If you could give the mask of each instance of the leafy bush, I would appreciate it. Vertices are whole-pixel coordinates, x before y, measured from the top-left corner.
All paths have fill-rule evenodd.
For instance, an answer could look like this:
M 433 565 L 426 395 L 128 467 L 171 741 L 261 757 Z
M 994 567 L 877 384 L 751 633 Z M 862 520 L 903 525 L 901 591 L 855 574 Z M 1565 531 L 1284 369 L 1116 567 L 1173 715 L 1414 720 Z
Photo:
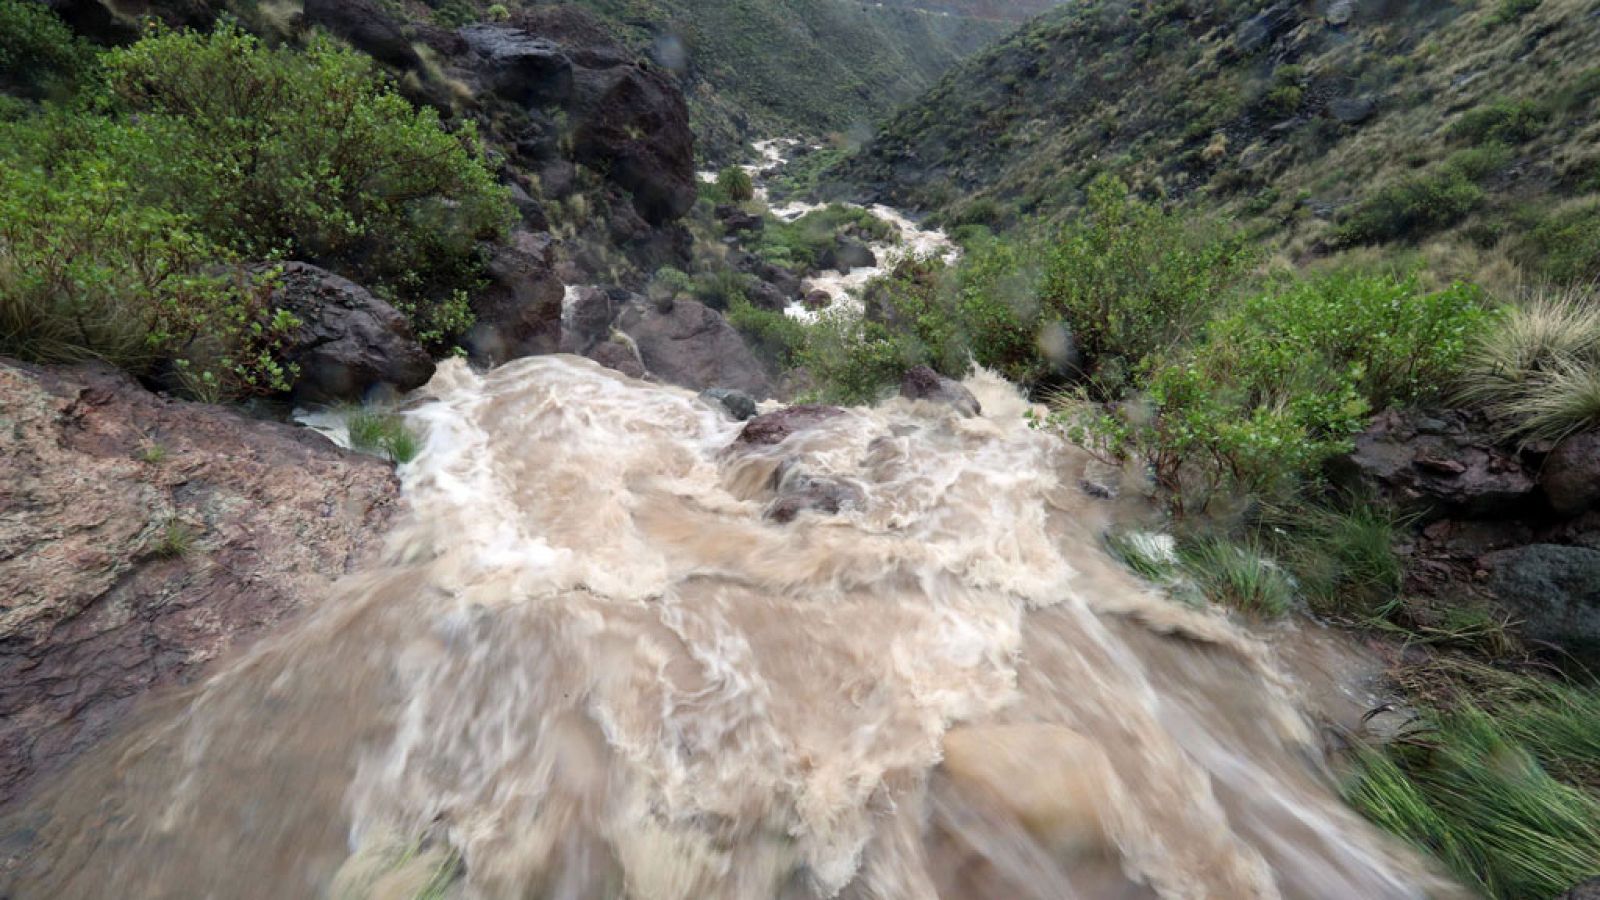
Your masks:
M 1542 0 L 1500 0 L 1491 19 L 1495 24 L 1508 24 L 1516 21 L 1539 6 Z
M 1451 135 L 1459 139 L 1477 142 L 1490 141 L 1511 144 L 1520 144 L 1538 135 L 1548 122 L 1549 112 L 1543 105 L 1531 100 L 1511 100 L 1502 98 L 1477 107 L 1464 113 L 1451 128 Z
M 803 323 L 781 311 L 769 310 L 755 306 L 742 296 L 732 300 L 728 308 L 727 320 L 753 343 L 754 347 L 782 368 L 788 368 L 797 364 L 807 339 L 806 327 Z
M 483 264 L 475 241 L 498 234 L 512 219 L 508 197 L 482 162 L 482 153 L 470 124 L 454 135 L 444 129 L 433 109 L 416 109 L 391 89 L 369 58 L 317 37 L 304 52 L 267 48 L 234 26 L 223 25 L 210 35 L 161 32 L 106 55 L 109 84 L 121 107 L 134 112 L 145 139 L 134 147 L 105 147 L 83 142 L 68 153 L 110 154 L 129 171 L 140 171 L 146 199 L 188 215 L 198 230 L 246 257 L 305 258 L 355 277 L 409 314 L 419 335 L 446 331 L 435 314 L 454 291 L 475 284 Z
M 1244 275 L 1251 258 L 1237 236 L 1212 237 L 1200 233 L 1181 218 L 1132 198 L 1123 183 L 1102 175 L 1089 188 L 1087 222 L 1068 228 L 1053 245 L 1046 259 L 1040 299 L 1042 315 L 1066 323 L 1100 394 L 1111 398 L 1121 392 L 1136 366 L 1153 354 L 1175 345 L 1203 323 L 1219 298 Z
M 1592 282 L 1600 279 L 1600 199 L 1591 201 L 1557 212 L 1534 229 L 1529 237 L 1529 244 L 1534 253 L 1534 263 L 1550 278 L 1560 283 Z
M 143 374 L 164 361 L 173 361 L 194 389 L 207 395 L 285 390 L 294 373 L 278 364 L 275 354 L 282 339 L 299 324 L 290 315 L 267 308 L 268 289 L 238 274 L 219 274 L 216 264 L 229 260 L 227 249 L 214 245 L 180 214 L 139 203 L 124 169 L 106 160 L 90 158 L 50 169 L 7 161 L 0 154 L 0 350 L 39 362 L 99 359 Z M 115 140 L 119 130 L 103 120 L 73 117 L 90 135 Z M 27 129 L 24 123 L 0 128 L 0 146 L 15 146 L 11 139 Z
M 832 204 L 826 207 L 808 212 L 791 223 L 769 218 L 754 251 L 769 262 L 791 268 L 815 269 L 820 267 L 823 254 L 837 246 L 840 236 L 848 235 L 867 241 L 885 241 L 895 237 L 895 227 L 863 209 L 841 204 Z
M 878 400 L 906 370 L 920 361 L 919 355 L 906 336 L 878 322 L 843 310 L 826 312 L 807 328 L 805 343 L 799 355 L 799 362 L 815 379 L 822 399 L 845 403 L 869 403 Z
M 1577 431 L 1600 424 L 1600 306 L 1587 292 L 1571 291 L 1564 294 L 1547 294 L 1509 310 L 1493 327 L 1482 332 L 1472 344 L 1466 359 L 1467 373 L 1458 396 L 1465 401 L 1484 407 L 1505 429 L 1507 437 L 1556 440 Z
M 68 28 L 45 4 L 29 0 L 0 0 L 0 90 L 13 90 L 32 96 L 41 96 L 68 91 L 88 78 L 94 67 L 94 52 L 86 43 L 76 38 Z
M 1283 491 L 1344 448 L 1372 410 L 1425 396 L 1452 380 L 1487 314 L 1479 291 L 1460 285 L 1438 292 L 1424 292 L 1415 279 L 1340 273 L 1280 286 L 1245 298 L 1210 323 L 1202 340 L 1149 366 L 1148 404 L 1124 402 L 1113 416 L 1094 410 L 1065 419 L 1073 438 L 1098 442 L 1109 452 L 1143 456 L 1178 508 L 1203 507 L 1223 488 L 1269 495 Z
M 1455 166 L 1442 165 L 1426 173 L 1409 176 L 1379 190 L 1362 201 L 1336 232 L 1336 239 L 1343 244 L 1375 243 L 1401 239 L 1414 239 L 1434 230 L 1452 225 L 1468 214 L 1482 201 L 1484 193 L 1467 173 Z
M 736 203 L 749 202 L 754 196 L 754 188 L 751 176 L 741 166 L 731 165 L 722 169 L 717 175 L 716 184 L 719 191 L 729 202 Z

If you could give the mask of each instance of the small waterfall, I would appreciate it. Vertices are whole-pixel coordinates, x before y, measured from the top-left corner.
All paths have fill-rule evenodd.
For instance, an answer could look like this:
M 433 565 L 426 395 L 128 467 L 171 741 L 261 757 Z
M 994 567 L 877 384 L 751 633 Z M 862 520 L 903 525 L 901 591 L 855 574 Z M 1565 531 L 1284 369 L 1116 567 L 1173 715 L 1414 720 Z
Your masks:
M 402 472 L 411 513 L 377 568 L 351 576 L 318 610 L 200 683 L 148 706 L 138 725 L 83 760 L 4 825 L 17 861 L 0 875 L 4 897 L 416 897 L 674 900 L 846 898 L 1420 898 L 1450 891 L 1341 805 L 1269 650 L 1220 617 L 1158 597 L 1108 560 L 1096 539 L 1107 512 L 1073 488 L 1089 460 L 1071 446 L 1026 426 L 1016 391 L 983 372 L 969 380 L 985 416 L 902 399 L 841 412 L 772 444 L 741 440 L 741 426 L 684 390 L 637 382 L 584 360 L 562 356 L 523 359 L 485 373 L 448 361 L 407 412 L 426 447 Z M 848 502 L 778 523 L 766 513 L 792 484 L 833 486 Z

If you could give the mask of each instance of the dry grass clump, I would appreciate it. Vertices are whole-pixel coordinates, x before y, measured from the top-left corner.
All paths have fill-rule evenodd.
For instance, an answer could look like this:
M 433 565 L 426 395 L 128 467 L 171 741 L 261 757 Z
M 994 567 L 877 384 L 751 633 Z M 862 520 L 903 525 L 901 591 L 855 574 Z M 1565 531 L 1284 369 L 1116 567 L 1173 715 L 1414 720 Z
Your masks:
M 1590 290 L 1570 290 L 1558 293 L 1546 293 L 1509 310 L 1494 327 L 1485 331 L 1469 352 L 1460 399 L 1481 407 L 1502 424 L 1507 437 L 1525 440 L 1558 440 L 1575 432 L 1600 425 L 1600 297 Z

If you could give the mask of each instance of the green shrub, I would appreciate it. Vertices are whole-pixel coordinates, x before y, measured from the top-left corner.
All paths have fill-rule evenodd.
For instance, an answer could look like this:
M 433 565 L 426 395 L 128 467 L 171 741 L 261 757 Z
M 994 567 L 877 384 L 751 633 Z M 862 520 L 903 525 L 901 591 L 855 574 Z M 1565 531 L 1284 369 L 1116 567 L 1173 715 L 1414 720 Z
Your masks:
M 1377 191 L 1360 202 L 1336 232 L 1337 241 L 1346 245 L 1418 238 L 1430 232 L 1456 223 L 1470 212 L 1482 201 L 1484 193 L 1467 173 L 1454 166 L 1442 165 L 1429 172 L 1406 177 Z
M 727 320 L 753 343 L 755 348 L 782 368 L 787 369 L 797 364 L 806 342 L 806 328 L 803 323 L 781 311 L 769 310 L 755 306 L 742 296 L 732 300 L 728 308 Z
M 1508 24 L 1516 21 L 1539 6 L 1542 0 L 1500 0 L 1490 21 L 1496 24 Z
M 824 253 L 835 247 L 841 235 L 849 235 L 865 241 L 886 241 L 896 236 L 896 228 L 863 209 L 841 204 L 831 204 L 827 207 L 809 212 L 792 222 L 785 222 L 773 218 L 768 220 L 754 251 L 770 263 L 793 268 L 817 269 Z
M 48 169 L 6 159 L 0 149 L 0 351 L 45 362 L 99 359 L 142 374 L 169 360 L 199 393 L 224 395 L 285 390 L 294 373 L 277 362 L 280 341 L 299 324 L 290 315 L 268 308 L 266 287 L 238 274 L 220 274 L 216 267 L 230 258 L 227 249 L 212 244 L 185 216 L 138 202 L 139 189 L 127 180 L 128 170 L 104 159 L 89 158 Z M 123 129 L 100 118 L 71 117 L 86 139 L 116 142 Z M 31 121 L 0 127 L 0 147 L 15 147 L 30 134 Z
M 1201 233 L 1180 217 L 1134 199 L 1120 181 L 1102 176 L 1089 187 L 1087 222 L 1069 227 L 1048 251 L 1041 288 L 1041 314 L 1064 322 L 1073 335 L 1087 371 L 1094 376 L 1097 390 L 1106 397 L 1116 396 L 1126 384 L 1134 368 L 1151 355 L 1175 345 L 1204 322 L 1218 299 L 1244 276 L 1251 257 L 1236 235 L 1211 236 Z
M 1372 410 L 1426 396 L 1450 383 L 1487 316 L 1480 292 L 1464 285 L 1426 293 L 1414 279 L 1339 273 L 1284 285 L 1244 298 L 1210 323 L 1202 340 L 1149 366 L 1148 403 L 1125 403 L 1114 417 L 1099 413 L 1066 423 L 1073 438 L 1098 441 L 1113 452 L 1144 457 L 1179 509 L 1204 507 L 1222 489 L 1269 495 L 1285 491 L 1344 448 Z
M 1542 104 L 1525 99 L 1515 101 L 1501 98 L 1467 111 L 1452 126 L 1451 135 L 1458 139 L 1477 142 L 1490 141 L 1508 144 L 1519 144 L 1536 137 L 1549 121 L 1549 112 Z
M 161 32 L 107 54 L 108 81 L 121 107 L 135 113 L 146 138 L 139 157 L 118 159 L 130 171 L 140 171 L 148 202 L 167 205 L 190 217 L 198 230 L 246 257 L 305 258 L 347 274 L 389 299 L 411 316 L 417 333 L 439 343 L 460 327 L 458 310 L 446 302 L 479 279 L 482 263 L 476 241 L 499 233 L 512 219 L 508 196 L 488 171 L 471 125 L 449 134 L 431 109 L 416 109 L 391 89 L 371 59 L 317 37 L 305 50 L 271 49 L 231 25 L 209 34 Z M 124 149 L 83 143 L 76 153 L 116 155 Z
M 880 399 L 908 368 L 921 361 L 907 337 L 880 323 L 845 311 L 828 311 L 806 330 L 806 339 L 798 359 L 816 381 L 820 399 L 844 403 L 869 403 Z
M 73 35 L 69 28 L 44 4 L 33 0 L 0 0 L 0 91 L 10 90 L 37 97 L 68 92 L 90 77 L 95 65 L 95 54 L 91 47 Z
M 1534 228 L 1527 241 L 1534 255 L 1532 261 L 1548 278 L 1559 283 L 1585 283 L 1600 280 L 1600 199 L 1592 199 L 1584 204 L 1558 212 Z
M 750 201 L 754 196 L 754 187 L 752 179 L 748 172 L 740 166 L 731 165 L 722 169 L 717 176 L 716 185 L 722 196 L 732 203 L 742 203 Z

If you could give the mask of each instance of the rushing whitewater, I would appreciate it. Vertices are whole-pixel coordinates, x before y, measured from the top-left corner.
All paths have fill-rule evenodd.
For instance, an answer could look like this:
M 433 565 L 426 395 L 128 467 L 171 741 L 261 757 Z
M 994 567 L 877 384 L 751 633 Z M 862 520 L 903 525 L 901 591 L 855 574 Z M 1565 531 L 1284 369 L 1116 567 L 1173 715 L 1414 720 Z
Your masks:
M 742 426 L 683 390 L 637 382 L 578 358 L 525 358 L 484 374 L 447 362 L 409 413 L 426 449 L 402 471 L 411 514 L 377 569 L 352 577 L 316 613 L 198 685 L 145 710 L 142 724 L 79 764 L 6 827 L 17 863 L 1 876 L 7 897 L 418 897 L 689 900 L 786 898 L 1390 898 L 1438 896 L 1439 887 L 1338 803 L 1303 720 L 1264 648 L 1216 616 L 1183 608 L 1142 589 L 1096 549 L 1101 513 L 1075 489 L 1085 458 L 1022 420 L 1023 402 L 998 379 L 972 379 L 984 416 L 904 399 L 836 415 L 773 443 L 740 439 Z M 782 493 L 823 483 L 845 498 L 838 513 L 806 511 L 784 524 L 766 515 Z

